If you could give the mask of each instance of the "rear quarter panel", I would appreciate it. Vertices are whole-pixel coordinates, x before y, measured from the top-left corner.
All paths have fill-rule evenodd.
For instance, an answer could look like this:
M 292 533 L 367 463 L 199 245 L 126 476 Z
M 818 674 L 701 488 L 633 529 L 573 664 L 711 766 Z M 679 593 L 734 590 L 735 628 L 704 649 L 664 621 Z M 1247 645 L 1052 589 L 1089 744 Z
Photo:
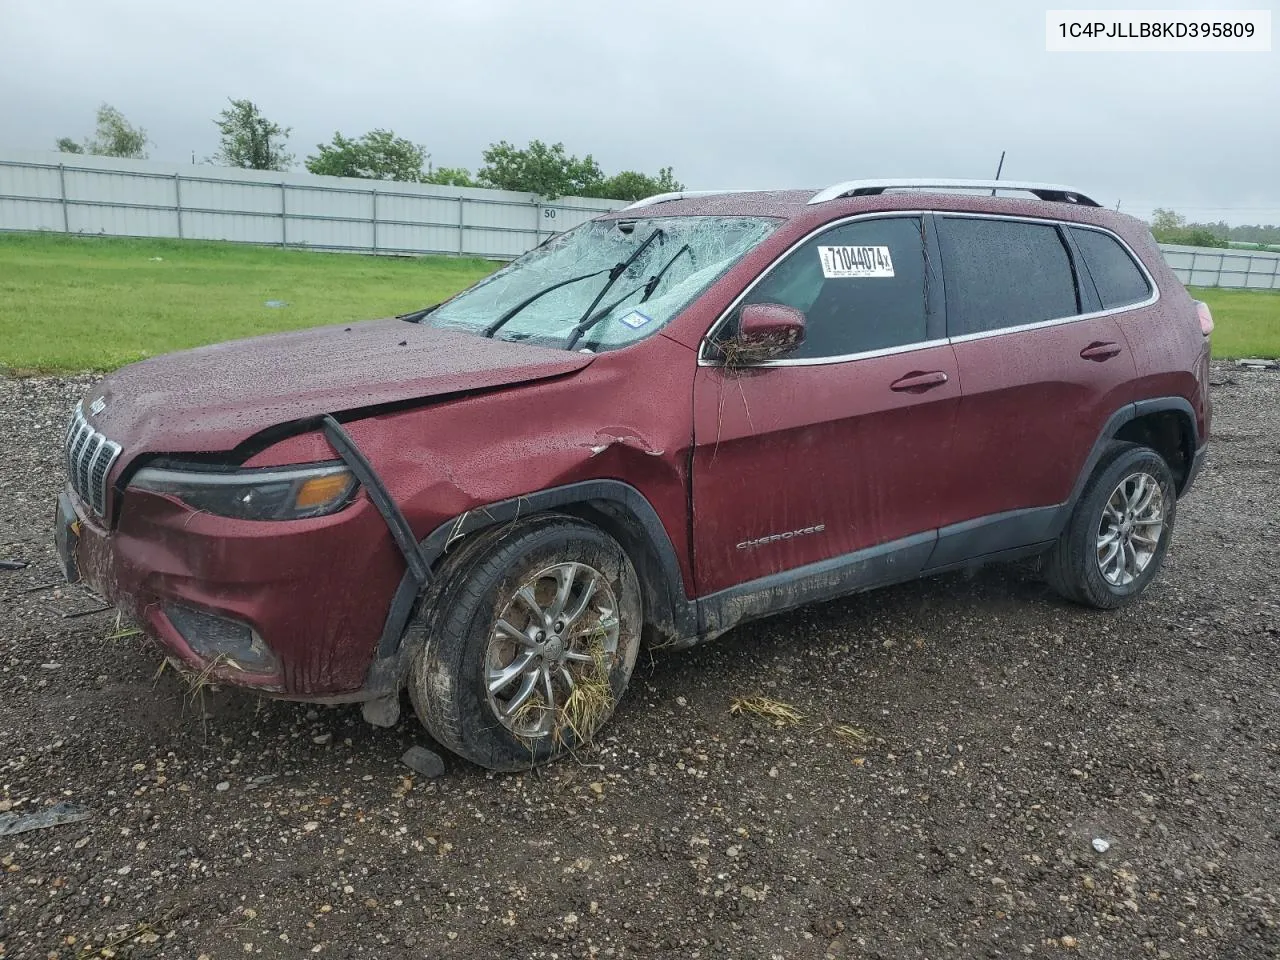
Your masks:
M 1131 400 L 1137 401 L 1165 397 L 1183 397 L 1190 403 L 1195 413 L 1197 432 L 1202 444 L 1207 439 L 1211 428 L 1211 409 L 1208 392 L 1210 346 L 1200 330 L 1194 300 L 1167 264 L 1145 225 L 1127 221 L 1113 226 L 1142 259 L 1160 290 L 1160 298 L 1151 306 L 1117 315 L 1117 320 L 1133 355 L 1136 371 Z

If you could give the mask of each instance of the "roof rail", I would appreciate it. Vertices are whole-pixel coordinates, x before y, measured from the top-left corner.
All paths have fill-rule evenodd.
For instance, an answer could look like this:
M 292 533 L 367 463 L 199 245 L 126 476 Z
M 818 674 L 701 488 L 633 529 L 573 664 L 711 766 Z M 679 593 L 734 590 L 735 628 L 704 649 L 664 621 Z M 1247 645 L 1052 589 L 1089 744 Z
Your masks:
M 845 197 L 868 196 L 879 195 L 891 189 L 943 190 L 972 189 L 997 190 L 1014 190 L 1028 192 L 1045 201 L 1070 203 L 1086 206 L 1099 207 L 1098 202 L 1068 186 L 1019 181 L 918 178 L 914 179 L 875 179 L 847 181 L 835 184 L 820 191 L 808 200 L 808 204 L 818 204 Z
M 658 194 L 636 201 L 621 209 L 628 210 L 676 200 L 741 192 L 745 191 L 720 189 L 716 190 L 704 190 L 669 192 Z

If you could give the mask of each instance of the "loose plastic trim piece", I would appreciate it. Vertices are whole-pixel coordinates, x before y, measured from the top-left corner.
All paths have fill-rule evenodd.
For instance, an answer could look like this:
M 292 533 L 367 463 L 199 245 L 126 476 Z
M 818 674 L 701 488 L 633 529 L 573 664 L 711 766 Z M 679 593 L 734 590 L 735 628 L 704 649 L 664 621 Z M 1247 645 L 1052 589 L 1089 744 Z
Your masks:
M 431 580 L 430 567 L 419 548 L 410 525 L 367 459 L 338 421 L 327 413 L 322 419 L 323 430 L 336 451 L 368 494 L 386 522 L 395 541 L 405 558 L 411 575 L 421 589 Z

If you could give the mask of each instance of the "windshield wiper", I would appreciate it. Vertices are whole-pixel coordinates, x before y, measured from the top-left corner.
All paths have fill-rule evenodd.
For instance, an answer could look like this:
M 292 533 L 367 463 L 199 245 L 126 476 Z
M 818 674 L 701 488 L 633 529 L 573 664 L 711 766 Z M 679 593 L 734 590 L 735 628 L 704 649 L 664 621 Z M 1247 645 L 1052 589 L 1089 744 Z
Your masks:
M 572 277 L 556 283 L 533 294 L 506 311 L 496 320 L 482 331 L 482 336 L 491 337 L 518 314 L 542 297 L 562 287 L 607 273 L 608 279 L 587 310 L 578 320 L 579 324 L 594 311 L 599 302 L 616 281 L 635 261 L 659 235 L 664 235 L 660 227 L 652 233 L 626 260 L 618 263 L 612 267 Z
M 589 273 L 572 277 L 554 284 L 541 290 L 521 301 L 505 312 L 501 316 L 482 331 L 482 336 L 491 337 L 497 332 L 508 322 L 529 306 L 544 296 L 562 287 L 609 272 L 612 278 L 613 271 L 619 271 L 620 264 L 612 268 L 606 268 Z
M 645 291 L 640 303 L 647 301 L 652 295 L 663 277 L 680 256 L 687 251 L 692 257 L 692 252 L 688 244 L 685 244 L 653 275 L 643 284 L 634 288 L 626 294 L 595 313 L 581 320 L 570 332 L 565 349 L 572 349 L 585 333 L 606 317 L 610 312 L 638 292 Z
M 648 236 L 626 260 L 618 264 L 610 271 L 608 280 L 598 293 L 591 303 L 575 323 L 573 330 L 576 331 L 593 313 L 605 295 L 617 280 L 644 252 L 656 239 L 665 236 L 665 231 L 661 228 L 657 228 Z M 565 348 L 570 349 L 580 335 L 575 333 Z
M 402 320 L 415 323 L 419 322 L 442 304 L 440 302 L 420 309 L 396 316 L 395 319 Z
M 645 295 L 640 302 L 645 302 L 650 298 L 665 274 L 682 254 L 688 253 L 692 260 L 692 252 L 690 246 L 686 243 L 667 261 L 659 271 L 648 280 L 644 286 Z

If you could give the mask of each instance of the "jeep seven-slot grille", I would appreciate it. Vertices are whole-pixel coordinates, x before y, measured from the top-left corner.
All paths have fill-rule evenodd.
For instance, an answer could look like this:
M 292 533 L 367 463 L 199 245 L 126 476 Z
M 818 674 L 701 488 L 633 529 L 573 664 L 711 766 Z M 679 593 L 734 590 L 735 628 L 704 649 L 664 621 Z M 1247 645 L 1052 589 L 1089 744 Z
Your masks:
M 67 474 L 72 488 L 85 503 L 99 516 L 105 516 L 107 497 L 107 480 L 111 467 L 121 451 L 120 445 L 107 439 L 88 424 L 78 404 L 68 429 L 65 444 Z

